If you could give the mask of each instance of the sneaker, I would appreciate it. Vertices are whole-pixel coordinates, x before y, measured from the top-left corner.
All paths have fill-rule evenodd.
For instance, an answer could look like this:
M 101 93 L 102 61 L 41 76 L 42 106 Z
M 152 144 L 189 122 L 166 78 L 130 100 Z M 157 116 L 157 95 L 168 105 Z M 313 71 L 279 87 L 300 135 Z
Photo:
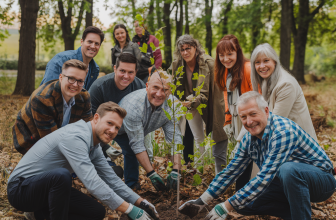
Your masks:
M 27 220 L 36 220 L 34 214 L 34 212 L 24 212 L 24 215 Z
M 137 190 L 135 191 L 140 190 L 141 190 L 141 186 L 139 182 L 138 182 L 135 184 L 131 187 L 129 187 L 133 190 Z

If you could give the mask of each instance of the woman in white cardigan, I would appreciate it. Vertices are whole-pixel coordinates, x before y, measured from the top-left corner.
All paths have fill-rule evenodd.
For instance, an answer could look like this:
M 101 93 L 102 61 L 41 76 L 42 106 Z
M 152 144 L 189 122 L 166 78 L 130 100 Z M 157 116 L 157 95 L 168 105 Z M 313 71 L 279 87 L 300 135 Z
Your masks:
M 301 88 L 296 79 L 283 68 L 275 51 L 268 43 L 267 43 L 256 46 L 251 56 L 251 78 L 253 90 L 261 93 L 269 105 L 269 110 L 274 114 L 288 118 L 295 122 L 309 134 L 313 138 L 317 141 L 317 137 L 313 125 L 305 98 Z

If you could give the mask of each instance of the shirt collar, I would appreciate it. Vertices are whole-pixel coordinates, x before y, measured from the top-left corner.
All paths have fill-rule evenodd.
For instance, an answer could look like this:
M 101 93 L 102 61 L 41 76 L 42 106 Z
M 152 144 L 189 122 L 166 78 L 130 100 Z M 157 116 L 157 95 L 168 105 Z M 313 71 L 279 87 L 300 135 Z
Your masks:
M 92 130 L 92 126 L 91 121 L 88 121 L 87 124 L 91 133 L 91 138 L 90 147 L 90 151 L 94 148 L 96 148 L 100 145 L 98 144 L 94 146 L 93 134 Z
M 163 108 L 162 107 L 166 101 L 166 99 L 162 105 L 155 107 L 154 111 L 152 111 L 152 106 L 148 99 L 148 95 L 146 92 L 146 95 L 145 100 L 146 98 L 145 103 L 147 109 L 151 109 L 149 110 L 153 112 L 155 111 L 159 111 Z
M 273 116 L 271 112 L 269 112 L 269 116 L 267 120 L 267 124 L 264 131 L 262 138 L 262 140 L 266 140 L 270 134 L 270 127 L 272 120 Z M 256 141 L 258 138 L 255 136 L 251 136 L 251 141 Z
M 71 108 L 75 103 L 75 97 L 72 97 L 69 101 L 69 105 L 68 105 L 63 96 L 63 93 L 62 95 L 64 107 L 68 107 L 67 108 L 70 106 Z

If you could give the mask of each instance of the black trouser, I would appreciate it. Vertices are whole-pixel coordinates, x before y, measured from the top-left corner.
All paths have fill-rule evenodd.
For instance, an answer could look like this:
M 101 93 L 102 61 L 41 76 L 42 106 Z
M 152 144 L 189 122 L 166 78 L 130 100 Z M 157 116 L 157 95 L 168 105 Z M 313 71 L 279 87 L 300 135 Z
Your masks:
M 64 168 L 59 168 L 34 176 L 24 179 L 25 178 L 9 183 L 7 188 L 8 198 L 11 205 L 17 209 L 26 212 L 34 212 L 36 220 L 68 220 L 66 219 L 75 220 L 102 220 L 105 216 L 105 209 L 102 205 L 92 198 L 71 187 L 72 183 L 71 176 L 68 170 Z
M 244 172 L 241 175 L 236 181 L 236 191 L 237 191 L 244 187 L 250 180 L 252 172 L 253 164 L 253 162 L 251 162 L 246 168 Z
M 190 162 L 192 162 L 188 155 L 194 155 L 194 137 L 189 125 L 188 120 L 186 123 L 186 127 L 185 134 L 183 138 L 183 144 L 185 147 L 183 151 L 183 154 L 186 165 L 187 164 Z

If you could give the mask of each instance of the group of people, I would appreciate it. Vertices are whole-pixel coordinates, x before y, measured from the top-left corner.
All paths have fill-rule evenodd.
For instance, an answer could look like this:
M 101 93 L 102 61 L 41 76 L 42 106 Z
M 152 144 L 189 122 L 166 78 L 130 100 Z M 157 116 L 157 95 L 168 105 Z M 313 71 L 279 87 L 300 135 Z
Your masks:
M 205 151 L 201 144 L 209 133 L 216 143 L 213 147 L 216 177 L 199 199 L 186 202 L 179 208 L 180 212 L 192 218 L 214 199 L 224 192 L 231 185 L 236 182 L 236 193 L 226 201 L 215 206 L 204 219 L 226 219 L 228 213 L 234 210 L 244 215 L 268 214 L 286 219 L 311 219 L 311 202 L 319 202 L 328 199 L 336 189 L 335 172 L 332 163 L 318 142 L 303 93 L 299 84 L 282 66 L 274 49 L 267 43 L 259 45 L 253 50 L 250 61 L 245 57 L 237 38 L 233 35 L 225 35 L 216 46 L 216 59 L 206 54 L 198 40 L 189 35 L 183 35 L 177 39 L 174 60 L 166 72 L 161 69 L 162 59 L 158 40 L 135 21 L 136 36 L 131 41 L 126 27 L 122 24 L 115 25 L 113 32 L 114 46 L 111 55 L 114 72 L 98 79 L 99 67 L 94 60 L 104 40 L 104 34 L 98 27 L 87 27 L 82 35 L 81 46 L 77 50 L 61 52 L 51 59 L 47 66 L 44 77 L 39 88 L 35 90 L 27 102 L 19 112 L 13 130 L 13 140 L 16 150 L 24 155 L 10 176 L 7 189 L 9 202 L 17 209 L 25 212 L 27 219 L 104 219 L 105 209 L 95 198 L 104 203 L 108 208 L 126 213 L 130 218 L 139 220 L 160 219 L 155 206 L 135 193 L 132 189 L 140 189 L 139 178 L 139 163 L 143 167 L 157 192 L 176 190 L 182 158 L 188 163 L 190 154 L 194 154 L 194 143 L 202 155 Z M 156 173 L 151 162 L 151 141 L 154 130 L 162 128 L 167 142 L 173 142 L 173 169 L 166 180 Z M 166 115 L 173 113 L 168 104 L 168 99 L 181 102 L 193 116 L 190 121 L 183 117 L 179 121 L 169 120 Z M 184 73 L 177 90 L 184 95 L 180 98 L 170 93 L 170 83 L 174 83 L 174 74 L 181 65 Z M 124 169 L 115 165 L 110 159 L 122 154 L 108 144 L 113 140 L 121 147 L 124 158 Z M 71 186 L 73 174 L 81 180 L 93 198 L 86 195 Z M 228 137 L 232 137 L 237 140 L 232 161 L 227 165 L 227 153 Z M 151 42 L 158 48 L 154 52 L 150 46 L 145 54 L 138 47 Z M 196 108 L 201 104 L 207 104 L 201 115 Z M 176 151 L 179 144 L 186 145 L 183 151 Z M 198 86 L 202 87 L 198 96 L 195 91 Z M 192 76 L 196 73 L 203 76 L 196 79 Z M 149 61 L 154 58 L 154 65 Z

